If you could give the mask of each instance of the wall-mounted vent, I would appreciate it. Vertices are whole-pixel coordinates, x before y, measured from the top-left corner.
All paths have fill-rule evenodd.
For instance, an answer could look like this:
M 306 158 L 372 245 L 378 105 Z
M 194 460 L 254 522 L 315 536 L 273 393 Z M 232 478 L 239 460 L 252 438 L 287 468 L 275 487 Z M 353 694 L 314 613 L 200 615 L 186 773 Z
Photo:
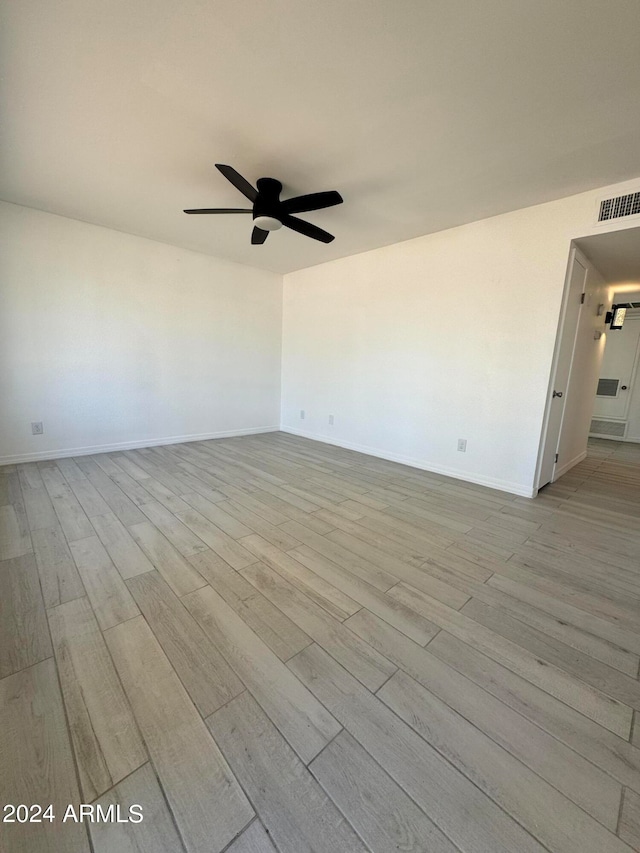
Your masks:
M 640 214 L 640 191 L 633 193 L 624 195 L 603 200 L 600 204 L 598 218 L 597 222 L 602 222 Z
M 623 437 L 626 425 L 625 422 L 617 422 L 595 419 L 591 421 L 590 434 L 594 435 L 618 437 Z
M 616 397 L 618 392 L 619 379 L 613 379 L 601 378 L 598 383 L 597 392 L 597 396 L 604 397 Z

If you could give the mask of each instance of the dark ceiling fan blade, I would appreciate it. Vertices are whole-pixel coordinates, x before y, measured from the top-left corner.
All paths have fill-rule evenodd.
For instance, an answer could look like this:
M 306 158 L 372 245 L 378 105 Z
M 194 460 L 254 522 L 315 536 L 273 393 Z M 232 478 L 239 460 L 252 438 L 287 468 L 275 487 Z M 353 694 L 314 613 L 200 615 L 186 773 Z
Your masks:
M 214 209 L 210 209 L 189 209 L 182 211 L 188 214 L 238 214 L 253 213 L 252 209 L 234 209 L 228 208 Z
M 283 225 L 306 236 L 324 243 L 331 243 L 335 238 L 335 236 L 312 224 L 289 215 L 282 216 Z
M 223 164 L 215 164 L 217 169 L 246 197 L 251 201 L 254 202 L 258 194 L 257 190 L 231 166 Z
M 254 245 L 260 245 L 264 243 L 269 235 L 269 231 L 254 227 L 252 232 L 251 239 L 251 243 Z
M 303 195 L 286 200 L 281 203 L 281 209 L 287 214 L 315 211 L 343 203 L 343 197 L 336 191 L 327 191 Z

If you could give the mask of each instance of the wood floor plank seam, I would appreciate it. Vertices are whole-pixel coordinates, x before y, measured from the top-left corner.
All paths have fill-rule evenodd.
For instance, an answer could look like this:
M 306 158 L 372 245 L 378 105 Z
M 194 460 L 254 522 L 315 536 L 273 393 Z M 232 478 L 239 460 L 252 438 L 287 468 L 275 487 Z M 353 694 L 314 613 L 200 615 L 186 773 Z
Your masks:
M 258 817 L 255 817 L 224 850 L 222 853 L 278 853 L 271 840 L 262 823 Z
M 367 837 L 378 830 L 381 824 L 386 836 L 383 840 L 393 850 L 408 847 L 413 838 L 420 844 L 426 844 L 422 849 L 427 853 L 458 853 L 460 850 L 446 834 L 434 824 L 427 814 L 404 790 L 393 778 L 382 765 L 363 749 L 345 728 L 334 742 L 341 741 L 341 748 L 344 749 L 345 739 L 361 752 L 361 760 L 367 761 L 374 768 L 378 783 L 387 790 L 387 797 L 375 804 L 366 795 L 361 798 L 358 789 L 363 783 L 367 786 L 371 772 L 369 768 L 363 774 L 349 779 L 357 800 L 361 799 L 365 815 L 360 829 L 357 825 L 357 816 L 350 818 L 344 806 L 337 800 L 335 784 L 332 791 L 327 779 L 327 769 L 340 778 L 347 775 L 342 769 L 344 755 L 334 757 L 333 765 L 323 766 L 322 754 L 310 764 L 309 769 L 337 806 L 341 809 L 364 842 L 369 844 L 371 851 L 376 849 Z M 403 811 L 409 810 L 414 812 L 412 823 L 419 825 L 414 835 L 399 814 Z M 389 807 L 388 797 L 389 791 L 396 802 L 392 805 L 393 812 L 387 816 L 386 811 Z M 379 807 L 373 821 L 369 809 L 376 806 Z M 398 800 L 407 802 L 402 802 L 398 808 Z M 330 750 L 325 750 L 325 757 Z M 386 846 L 381 849 L 387 850 Z
M 390 641 L 398 643 L 397 655 L 386 650 L 387 655 L 397 664 L 400 670 L 426 688 L 436 697 L 495 743 L 508 750 L 515 758 L 582 808 L 612 829 L 611 811 L 613 800 L 618 800 L 622 785 L 574 751 L 542 730 L 536 734 L 536 726 L 486 693 L 452 668 L 439 666 L 436 657 L 426 656 L 422 650 L 398 635 L 394 641 L 393 629 L 383 628 Z M 361 636 L 367 637 L 375 628 L 375 617 L 368 614 L 363 620 L 349 620 L 349 627 Z M 525 743 L 537 741 L 537 751 L 532 755 L 518 746 L 518 736 L 526 737 Z M 372 641 L 373 646 L 385 651 L 384 643 Z M 484 726 L 478 725 L 484 712 Z M 505 736 L 511 730 L 511 738 Z M 568 768 L 572 768 L 572 774 L 568 774 Z
M 152 764 L 151 759 L 147 756 L 146 762 L 131 771 L 108 788 L 101 794 L 97 795 L 93 800 L 87 798 L 86 802 L 95 803 L 103 797 L 111 793 L 123 782 L 125 782 L 137 773 L 146 764 Z
M 0 678 L 8 676 L 52 656 L 53 652 L 47 622 L 41 583 L 34 555 L 26 554 L 0 562 Z
M 57 670 L 83 793 L 88 800 L 94 799 L 147 761 L 147 752 L 120 679 L 88 599 L 82 598 L 59 606 L 48 613 L 50 630 L 54 647 Z
M 459 612 L 423 595 L 418 600 L 418 591 L 400 582 L 393 590 L 395 595 L 408 606 L 417 608 L 419 612 L 459 638 L 480 644 L 484 652 L 498 662 L 536 684 L 549 693 L 624 739 L 628 739 L 630 733 L 632 710 L 629 706 L 610 697 L 554 665 L 548 663 L 512 641 L 501 637 L 483 625 Z
M 282 609 L 277 607 L 240 573 L 227 564 L 213 552 L 208 551 L 194 556 L 190 560 L 212 587 L 268 646 L 283 662 L 313 641 Z
M 174 671 L 203 719 L 241 693 L 246 688 L 195 620 L 182 600 L 174 595 L 155 570 L 144 576 L 130 579 L 128 585 L 136 600 L 146 623 L 170 662 Z M 179 629 L 179 635 L 172 631 L 173 627 Z
M 56 663 L 55 667 L 59 690 L 62 698 L 62 706 L 68 734 L 70 746 L 74 764 L 78 789 L 82 791 L 82 776 L 80 768 L 79 761 L 73 741 L 73 735 L 67 706 L 64 700 L 64 692 L 58 663 L 54 656 Z M 116 678 L 122 692 L 123 697 L 125 696 L 124 687 L 107 645 L 105 643 L 105 649 L 112 666 Z M 55 649 L 52 633 L 50 618 L 48 609 L 46 609 L 47 621 L 47 625 L 52 648 Z M 130 773 L 115 782 L 114 787 L 138 769 L 134 768 Z M 70 601 L 76 602 L 81 596 L 60 603 L 58 606 L 62 606 Z M 42 575 L 41 573 L 40 580 L 41 591 L 44 599 L 44 588 Z M 137 724 L 134 722 L 135 730 L 139 737 L 141 737 Z M 66 539 L 65 531 L 61 529 L 61 535 Z M 102 639 L 103 634 L 99 625 L 98 630 Z M 89 844 L 93 847 L 90 835 L 89 837 Z M 97 793 L 96 800 L 103 794 Z M 128 699 L 124 698 L 127 705 L 129 707 Z M 85 586 L 80 578 L 80 585 Z M 86 596 L 86 589 L 83 594 Z
M 454 779 L 465 788 L 469 796 L 473 799 L 479 795 L 481 799 L 489 799 L 486 795 L 473 781 L 466 778 L 452 765 L 450 761 L 442 756 L 435 750 L 396 713 L 366 688 L 362 687 L 367 697 L 363 701 L 369 703 L 373 701 L 379 703 L 378 709 L 382 714 L 383 720 L 385 715 L 390 715 L 393 720 L 387 722 L 388 728 L 398 727 L 412 745 L 416 753 L 423 751 L 426 746 L 428 752 L 424 752 L 424 758 L 428 755 L 437 756 L 436 763 L 438 774 L 432 777 L 431 782 L 435 783 L 439 776 L 447 777 L 451 787 L 455 787 Z M 335 667 L 336 671 L 335 679 L 345 678 L 345 687 L 340 689 L 341 694 L 347 697 L 346 685 L 352 678 L 346 671 L 325 652 L 315 644 L 300 652 L 289 665 L 302 679 L 306 684 L 315 685 L 317 677 L 313 669 L 314 664 L 323 663 L 323 659 L 329 659 L 331 668 Z M 493 853 L 497 849 L 514 852 L 521 850 L 528 849 L 542 853 L 544 847 L 535 839 L 533 835 L 499 805 L 491 801 L 494 808 L 490 819 L 491 827 L 488 831 L 489 835 L 493 835 L 493 825 L 503 820 L 514 825 L 510 828 L 518 837 L 518 846 L 507 846 L 497 843 L 490 846 L 482 845 L 477 848 L 485 853 Z M 366 737 L 363 739 L 368 741 L 369 747 L 364 746 L 360 737 L 354 733 L 358 728 L 355 715 L 348 709 L 338 715 L 350 719 L 350 723 L 343 724 L 345 729 L 359 741 L 369 753 L 373 753 L 374 742 Z M 417 799 L 415 790 L 410 796 L 431 816 L 426 805 L 430 797 Z M 441 823 L 435 821 L 437 826 L 459 846 L 459 842 L 447 830 Z M 391 774 L 387 766 L 387 771 L 395 781 L 409 793 L 405 782 L 398 781 L 402 776 L 401 771 L 397 778 Z M 477 814 L 489 819 L 488 810 L 485 805 L 483 809 L 478 809 Z M 322 685 L 318 683 L 314 692 L 322 694 Z M 469 844 L 469 849 L 474 849 L 471 845 L 470 840 L 465 839 L 463 849 Z M 477 839 L 478 829 L 476 825 L 474 835 Z M 509 837 L 509 829 L 505 828 L 505 834 Z M 525 842 L 525 838 L 530 838 L 530 845 Z M 334 713 L 338 712 L 337 704 L 334 708 Z M 405 759 L 409 758 L 409 754 L 405 754 Z M 460 783 L 459 779 L 464 779 L 464 783 Z M 308 661 L 312 662 L 308 668 Z M 459 827 L 464 832 L 465 828 Z M 319 651 L 320 657 L 316 656 Z
M 181 841 L 184 851 L 189 850 L 181 829 L 178 824 L 174 810 L 166 794 L 162 780 L 157 771 L 152 757 L 150 756 L 147 761 L 153 769 L 158 785 L 160 789 L 168 811 L 177 834 Z M 110 649 L 107 642 L 107 650 L 112 660 L 116 674 L 123 690 L 126 694 L 125 686 Z M 116 789 L 120 783 L 137 773 L 140 768 L 137 768 L 128 776 L 116 783 L 113 787 L 104 793 L 107 794 Z M 204 723 L 205 721 L 190 695 L 187 692 L 187 696 L 191 700 L 194 709 L 200 716 Z M 140 618 L 144 619 L 147 625 L 146 620 L 144 616 L 133 616 L 129 621 Z M 230 697 L 224 704 L 219 707 L 222 708 L 236 697 Z M 104 794 L 94 800 L 95 802 L 101 798 Z M 110 849 L 104 853 L 113 853 Z M 172 849 L 166 853 L 175 853 Z M 232 847 L 230 842 L 229 847 Z
M 515 710 L 535 725 L 559 740 L 617 781 L 640 792 L 640 751 L 572 708 L 486 656 L 442 630 L 431 644 L 431 652 L 469 679 Z M 545 704 L 549 704 L 549 719 L 539 712 Z M 525 695 L 521 697 L 517 695 L 519 682 L 523 682 L 520 689 Z M 596 731 L 604 740 L 597 740 Z
M 55 683 L 55 696 L 51 697 L 45 689 L 42 695 L 35 694 L 32 705 L 45 699 L 48 718 L 57 712 L 64 720 L 64 735 L 56 747 L 64 753 L 48 757 L 65 760 L 65 766 L 57 766 L 52 762 L 57 784 L 55 788 L 47 786 L 46 774 L 40 772 L 41 766 L 31 767 L 31 778 L 30 791 L 24 792 L 17 788 L 16 782 L 25 782 L 13 777 L 13 769 L 24 761 L 24 746 L 20 751 L 19 762 L 17 754 L 14 762 L 9 762 L 2 768 L 4 780 L 13 781 L 15 786 L 8 790 L 2 798 L 5 803 L 19 798 L 29 802 L 56 803 L 64 809 L 69 802 L 80 802 L 80 776 L 71 740 L 69 723 L 64 705 L 59 677 L 54 659 L 46 659 L 28 668 L 30 676 L 35 684 L 41 676 L 43 665 L 52 660 L 47 679 L 52 676 Z M 68 832 L 54 841 L 45 836 L 41 844 L 29 833 L 22 844 L 19 837 L 15 848 L 18 853 L 31 853 L 35 849 L 55 853 L 92 853 L 86 826 L 71 824 Z M 0 680 L 0 712 L 12 710 L 10 704 L 2 701 L 3 688 L 15 675 Z M 15 732 L 9 732 L 10 740 L 2 745 L 4 757 L 9 753 L 8 744 L 15 747 L 14 738 Z M 21 733 L 30 746 L 34 738 L 31 729 Z M 68 765 L 69 761 L 73 768 L 73 777 L 68 779 Z M 36 735 L 41 736 L 42 723 L 36 730 Z M 0 737 L 6 732 L 5 726 L 0 726 Z M 38 783 L 35 791 L 32 784 L 36 779 Z M 20 675 L 27 677 L 27 669 Z M 25 719 L 29 715 L 25 707 Z
M 498 756 L 502 751 L 507 762 L 511 764 L 511 779 L 507 781 L 508 774 L 501 772 L 491 780 L 491 771 L 487 774 L 468 767 L 462 754 L 456 757 L 457 749 L 443 746 L 432 732 L 439 725 L 429 714 L 424 726 L 420 722 L 421 706 L 417 706 L 420 710 L 411 715 L 401 712 L 399 698 L 387 693 L 379 699 L 430 744 L 454 767 L 472 782 L 524 828 L 533 837 L 539 837 L 544 846 L 556 853 L 566 853 L 570 848 L 577 853 L 582 853 L 588 849 L 596 853 L 609 848 L 607 841 L 614 836 L 616 824 L 608 828 L 598 822 L 579 806 L 568 800 L 559 791 L 489 738 L 484 743 L 495 755 L 496 766 L 501 765 Z M 535 799 L 539 797 L 547 804 L 539 813 L 545 815 L 545 827 L 536 832 L 537 824 L 536 818 L 528 807 L 529 798 Z M 529 797 L 521 797 L 520 801 L 527 804 L 519 808 L 514 806 L 515 798 L 512 790 L 522 784 Z M 569 815 L 558 818 L 553 812 L 554 805 L 563 801 L 561 809 Z M 408 676 L 404 676 L 411 684 L 416 685 L 423 696 L 429 693 Z M 484 765 L 485 770 L 491 768 L 493 762 L 487 761 Z M 573 842 L 578 833 L 581 840 Z M 529 812 L 525 818 L 521 812 Z
M 118 853 L 124 846 L 128 850 L 149 853 L 186 853 L 187 849 L 184 839 L 181 834 L 160 779 L 150 759 L 149 761 L 96 801 L 111 804 L 121 803 L 126 807 L 134 800 L 138 802 L 142 800 L 146 822 L 137 825 L 132 829 L 130 824 L 124 831 L 126 841 L 119 835 L 122 828 L 119 824 L 99 824 L 90 826 L 90 837 L 93 843 L 93 853 Z M 149 795 L 149 787 L 157 789 L 160 801 L 154 814 L 149 815 L 146 809 L 146 797 L 141 797 L 139 783 L 143 775 L 146 789 L 143 794 Z M 127 789 L 130 796 L 121 796 Z
M 242 574 L 291 619 L 298 624 L 304 624 L 306 634 L 315 642 L 326 650 L 366 687 L 375 688 L 395 670 L 396 666 L 366 643 L 347 629 L 342 621 L 335 619 L 312 600 L 269 566 L 258 564 L 243 570 Z
M 620 801 L 617 819 L 616 828 L 616 834 L 619 835 L 623 812 L 625 798 L 625 794 L 627 789 L 623 786 L 621 793 Z
M 183 601 L 202 628 L 220 649 L 227 662 L 277 727 L 302 761 L 313 758 L 340 727 L 336 720 L 299 680 L 211 587 L 205 587 L 184 597 Z M 257 677 L 259 671 L 256 666 L 257 660 L 261 661 L 263 678 Z
M 253 743 L 251 749 L 236 749 L 235 761 L 232 755 L 235 723 L 230 723 L 228 716 L 229 708 L 211 715 L 206 722 L 213 737 L 217 734 L 230 763 L 235 768 L 246 795 L 260 820 L 267 826 L 271 840 L 284 853 L 295 853 L 299 849 L 316 850 L 320 853 L 332 853 L 335 849 L 349 853 L 365 853 L 367 848 L 361 843 L 351 843 L 359 837 L 346 817 L 342 815 L 346 829 L 332 816 L 328 822 L 323 819 L 327 806 L 338 814 L 342 814 L 329 797 L 325 803 L 319 802 L 318 791 L 322 790 L 308 767 L 294 751 L 248 691 L 238 709 L 239 725 L 245 725 L 250 715 L 254 717 L 255 725 L 251 726 L 251 736 L 271 741 L 262 754 Z M 259 785 L 251 777 L 251 769 L 259 773 L 267 757 L 278 765 L 272 785 Z M 302 787 L 306 796 L 301 804 L 293 796 L 287 797 L 287 789 L 295 781 L 296 787 Z M 299 828 L 302 834 L 297 844 L 291 837 L 291 832 Z M 271 799 L 271 788 L 276 790 L 275 801 Z M 329 743 L 344 730 L 341 726 Z M 310 837 L 311 826 L 316 830 L 315 837 Z M 291 767 L 298 772 L 286 774 Z M 236 707 L 241 696 L 235 698 Z M 309 787 L 310 782 L 318 788 Z
M 235 777 L 207 729 L 203 720 L 144 619 L 141 615 L 137 620 L 119 624 L 105 632 L 114 663 L 120 675 L 158 776 L 165 781 L 165 791 L 187 849 L 191 853 L 207 853 L 222 850 L 253 817 L 254 813 Z M 220 815 L 208 805 L 212 801 L 216 801 L 221 800 Z M 162 683 L 163 689 L 153 698 L 148 692 Z M 178 717 L 180 726 L 172 727 L 169 722 Z M 144 667 L 136 652 L 147 662 Z M 150 669 L 155 671 L 157 678 L 151 678 Z
M 76 787 L 78 792 L 82 792 L 82 776 L 77 755 L 74 746 L 70 720 L 67 708 L 64 699 L 63 687 L 58 665 L 55 658 L 54 643 L 48 613 L 45 607 L 46 622 L 49 639 L 51 645 L 54 664 L 55 677 L 60 698 L 61 708 L 65 724 L 70 755 L 73 763 Z M 44 605 L 44 589 L 41 575 L 39 573 L 39 581 L 42 599 Z M 87 841 L 90 850 L 92 847 L 91 839 L 87 831 Z M 62 536 L 66 539 L 66 535 L 61 527 Z
M 632 846 L 636 850 L 640 849 L 640 796 L 636 794 L 631 790 L 627 790 L 622 805 L 619 832 L 621 838 Z
M 532 769 L 521 761 L 511 754 L 511 757 L 515 759 L 524 768 L 530 773 L 537 777 L 540 781 L 552 788 L 553 788 L 560 797 L 566 797 L 566 795 L 556 786 L 544 779 L 537 771 Z M 597 821 L 611 832 L 615 833 L 617 829 L 619 817 L 620 806 L 616 809 L 615 819 L 611 821 L 610 825 L 608 826 L 602 821 Z M 385 700 L 385 694 L 382 688 L 375 693 L 386 706 L 397 715 L 399 715 L 397 710 L 394 706 L 392 702 Z M 498 741 L 482 732 L 472 721 L 466 720 L 472 728 L 474 728 L 478 733 L 489 740 L 499 748 L 504 749 Z M 574 805 L 582 811 L 586 815 L 591 814 L 579 804 L 574 802 Z M 451 764 L 451 760 L 445 753 L 439 750 L 445 759 L 447 759 Z M 415 728 L 414 723 L 407 720 L 401 716 L 412 728 Z M 411 675 L 408 675 L 404 669 L 400 668 L 399 671 L 403 673 L 413 680 Z M 388 680 L 390 681 L 398 674 L 395 674 Z M 622 795 L 623 786 L 620 786 Z M 382 686 L 385 687 L 389 682 Z M 455 709 L 451 709 L 456 713 Z M 505 753 L 509 751 L 505 749 Z M 457 766 L 454 762 L 453 766 Z M 510 811 L 509 814 L 513 814 Z

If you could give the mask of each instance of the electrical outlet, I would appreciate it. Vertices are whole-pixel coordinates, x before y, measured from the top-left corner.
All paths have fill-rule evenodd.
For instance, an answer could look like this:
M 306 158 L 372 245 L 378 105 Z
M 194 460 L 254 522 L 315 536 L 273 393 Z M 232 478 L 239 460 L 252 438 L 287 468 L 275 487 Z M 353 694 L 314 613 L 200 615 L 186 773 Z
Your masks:
M 305 419 L 305 410 L 300 410 L 300 419 Z
M 328 417 L 328 421 L 329 425 L 334 425 L 334 415 L 332 414 L 331 413 Z
M 31 422 L 32 435 L 39 435 L 43 434 L 43 422 Z
M 457 448 L 458 451 L 462 452 L 466 452 L 467 443 L 467 439 L 458 439 Z

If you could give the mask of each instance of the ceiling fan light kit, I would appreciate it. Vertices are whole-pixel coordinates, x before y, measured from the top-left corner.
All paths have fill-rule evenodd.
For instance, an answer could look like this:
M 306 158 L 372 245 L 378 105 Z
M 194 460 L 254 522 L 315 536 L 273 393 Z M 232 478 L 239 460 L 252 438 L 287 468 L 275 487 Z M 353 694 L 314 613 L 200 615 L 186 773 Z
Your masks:
M 335 190 L 304 195 L 281 201 L 282 183 L 274 178 L 264 177 L 257 180 L 255 188 L 231 166 L 223 164 L 216 164 L 216 168 L 252 203 L 254 207 L 243 209 L 227 208 L 185 209 L 186 214 L 253 214 L 253 227 L 250 243 L 256 245 L 264 244 L 270 231 L 277 230 L 284 226 L 308 237 L 326 243 L 333 241 L 334 236 L 317 226 L 296 217 L 291 214 L 318 210 L 341 204 L 343 200 L 340 194 Z
M 283 223 L 274 217 L 266 215 L 254 216 L 253 222 L 254 226 L 263 230 L 270 231 L 278 230 L 282 227 Z

